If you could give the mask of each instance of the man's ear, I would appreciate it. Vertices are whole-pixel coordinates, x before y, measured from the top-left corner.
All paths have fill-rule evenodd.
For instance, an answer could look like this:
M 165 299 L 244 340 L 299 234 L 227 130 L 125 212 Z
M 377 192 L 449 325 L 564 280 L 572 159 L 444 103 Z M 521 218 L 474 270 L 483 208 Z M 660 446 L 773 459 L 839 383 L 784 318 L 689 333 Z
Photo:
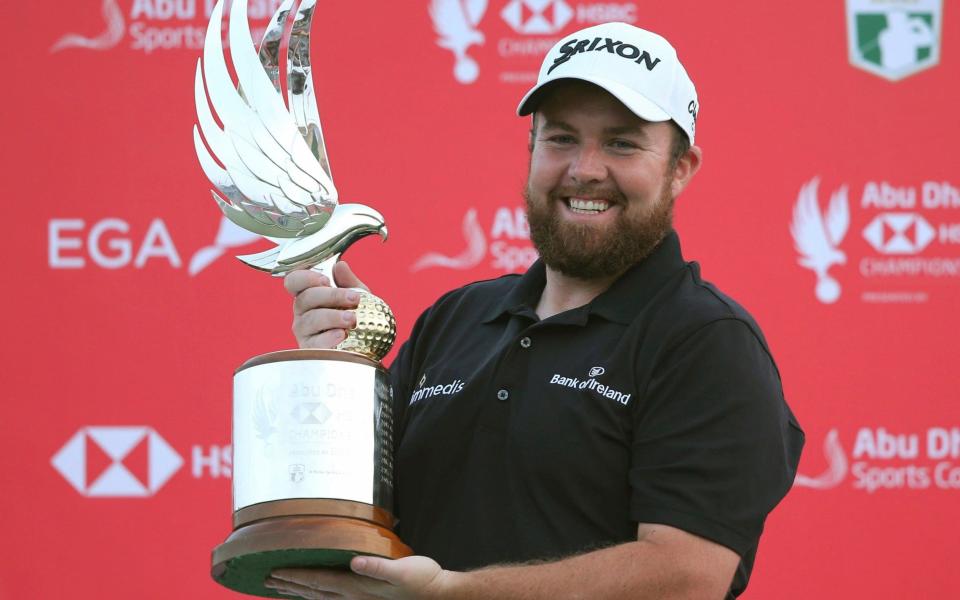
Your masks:
M 537 124 L 536 112 L 533 112 L 531 118 L 531 123 L 529 131 L 528 144 L 528 151 L 532 153 L 535 143 L 535 139 Z
M 700 168 L 702 161 L 702 152 L 700 148 L 696 146 L 691 146 L 687 151 L 677 162 L 673 172 L 673 177 L 671 183 L 671 195 L 675 200 L 687 186 Z

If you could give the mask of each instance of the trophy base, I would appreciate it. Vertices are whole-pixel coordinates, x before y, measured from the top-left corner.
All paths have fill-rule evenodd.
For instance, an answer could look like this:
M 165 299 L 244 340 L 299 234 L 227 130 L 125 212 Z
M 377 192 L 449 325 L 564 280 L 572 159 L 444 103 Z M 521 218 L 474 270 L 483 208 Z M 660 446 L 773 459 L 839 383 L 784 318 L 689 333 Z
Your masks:
M 284 598 L 274 591 L 264 587 L 264 583 L 274 569 L 287 568 L 328 568 L 348 570 L 350 561 L 354 556 L 367 555 L 394 559 L 412 555 L 412 551 L 388 528 L 379 523 L 351 517 L 323 515 L 271 516 L 238 526 L 224 543 L 213 550 L 211 575 L 220 584 L 235 591 L 262 597 Z M 315 501 L 283 501 L 271 502 L 239 511 L 235 517 L 236 522 L 263 516 L 267 513 L 286 512 L 291 504 Z M 325 503 L 335 502 L 353 512 L 362 505 L 337 501 L 318 501 Z

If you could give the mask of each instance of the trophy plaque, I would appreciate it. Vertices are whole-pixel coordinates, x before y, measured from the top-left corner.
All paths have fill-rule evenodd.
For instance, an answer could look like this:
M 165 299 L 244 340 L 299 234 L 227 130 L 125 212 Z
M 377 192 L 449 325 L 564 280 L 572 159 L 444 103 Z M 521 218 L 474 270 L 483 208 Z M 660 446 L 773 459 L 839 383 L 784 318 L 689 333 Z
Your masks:
M 373 555 L 397 559 L 413 553 L 393 532 L 392 389 L 380 360 L 390 351 L 396 332 L 394 316 L 384 301 L 362 289 L 360 293 L 356 327 L 335 350 L 283 350 L 253 357 L 235 371 L 233 402 L 233 532 L 212 553 L 212 576 L 220 584 L 240 592 L 267 597 L 282 597 L 262 584 L 273 569 L 287 567 L 347 567 L 353 555 Z M 333 283 L 332 267 L 347 248 L 359 238 L 376 233 L 386 240 L 387 231 L 382 214 L 362 204 L 339 204 L 324 145 L 311 74 L 309 36 L 316 0 L 283 0 L 270 22 L 258 50 L 254 45 L 247 16 L 247 0 L 232 0 L 228 20 L 230 57 L 238 83 L 234 83 L 227 66 L 222 39 L 225 0 L 219 0 L 213 10 L 195 80 L 198 126 L 194 126 L 194 141 L 200 164 L 214 186 L 213 197 L 228 220 L 273 242 L 271 250 L 237 257 L 248 265 L 279 277 L 297 268 L 323 271 Z M 279 62 L 282 46 L 287 48 L 286 98 L 284 103 Z

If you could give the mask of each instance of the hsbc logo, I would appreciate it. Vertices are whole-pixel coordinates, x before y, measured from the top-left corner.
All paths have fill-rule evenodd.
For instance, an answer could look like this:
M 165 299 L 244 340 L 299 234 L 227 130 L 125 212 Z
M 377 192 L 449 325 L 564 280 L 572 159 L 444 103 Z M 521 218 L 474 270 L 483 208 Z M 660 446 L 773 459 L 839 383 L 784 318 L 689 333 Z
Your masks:
M 562 30 L 572 19 L 574 15 L 574 11 L 568 3 L 563 0 L 511 0 L 503 9 L 500 14 L 504 21 L 508 24 L 518 33 L 532 35 L 553 34 Z
M 81 428 L 51 459 L 51 464 L 80 494 L 90 497 L 146 497 L 154 495 L 183 466 L 183 458 L 151 427 L 137 426 L 94 426 Z
M 916 254 L 922 251 L 933 241 L 936 236 L 935 230 L 926 219 L 915 213 L 883 213 L 875 217 L 862 232 L 864 237 L 874 249 L 883 254 Z

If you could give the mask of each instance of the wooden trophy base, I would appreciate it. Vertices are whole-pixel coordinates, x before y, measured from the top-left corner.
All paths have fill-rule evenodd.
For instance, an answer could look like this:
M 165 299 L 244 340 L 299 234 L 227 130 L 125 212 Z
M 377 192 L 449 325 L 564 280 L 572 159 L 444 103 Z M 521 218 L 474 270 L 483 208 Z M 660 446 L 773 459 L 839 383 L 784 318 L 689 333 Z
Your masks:
M 227 540 L 213 550 L 211 575 L 218 583 L 236 591 L 256 596 L 279 598 L 284 597 L 262 585 L 272 570 L 283 568 L 322 568 L 349 569 L 349 562 L 356 555 L 371 555 L 394 559 L 412 555 L 412 551 L 390 529 L 394 519 L 387 511 L 370 505 L 350 501 L 305 499 L 267 502 L 242 509 L 234 514 L 234 530 Z

